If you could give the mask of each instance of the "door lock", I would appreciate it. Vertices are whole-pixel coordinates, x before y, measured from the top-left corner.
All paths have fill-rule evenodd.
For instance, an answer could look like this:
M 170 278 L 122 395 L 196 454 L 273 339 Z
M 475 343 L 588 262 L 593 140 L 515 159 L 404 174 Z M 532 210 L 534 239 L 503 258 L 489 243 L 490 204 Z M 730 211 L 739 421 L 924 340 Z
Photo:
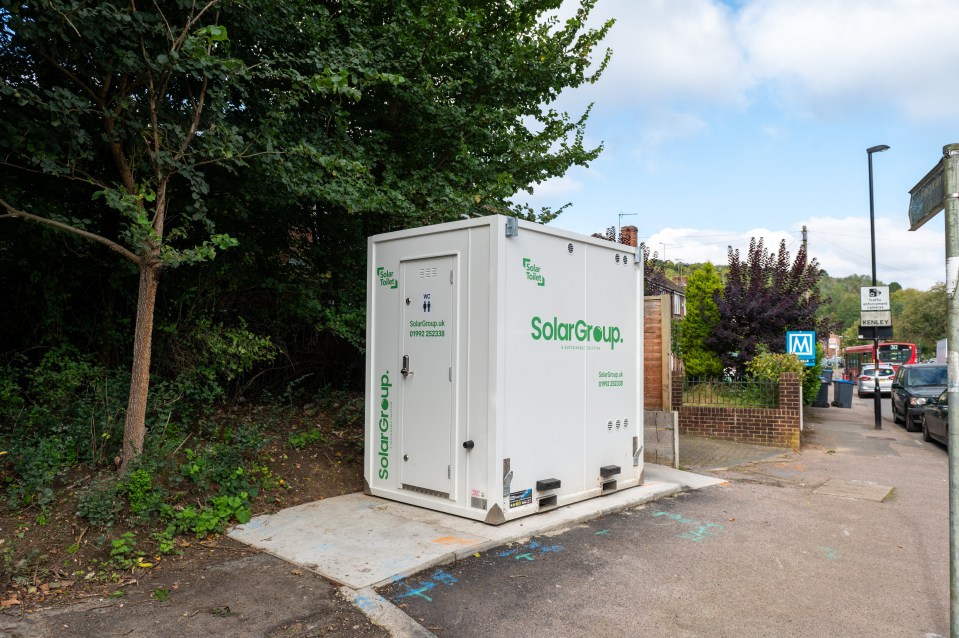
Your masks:
M 468 440 L 468 441 L 463 442 L 463 448 L 469 450 L 473 449 L 475 444 L 472 440 Z
M 410 359 L 409 355 L 403 355 L 402 360 L 401 374 L 405 377 L 413 374 L 409 368 L 410 363 Z

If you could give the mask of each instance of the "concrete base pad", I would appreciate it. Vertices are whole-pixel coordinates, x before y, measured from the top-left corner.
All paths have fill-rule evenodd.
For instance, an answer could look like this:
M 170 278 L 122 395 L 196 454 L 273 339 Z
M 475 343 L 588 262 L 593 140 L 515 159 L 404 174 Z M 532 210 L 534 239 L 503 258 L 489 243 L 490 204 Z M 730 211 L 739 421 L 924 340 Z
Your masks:
M 697 489 L 725 482 L 718 479 L 646 463 L 646 484 L 509 522 L 494 527 L 476 521 L 358 493 L 309 503 L 255 518 L 230 530 L 229 536 L 293 563 L 317 572 L 333 581 L 355 589 L 375 586 L 414 574 L 433 565 L 441 564 L 515 540 L 571 525 L 689 489 Z

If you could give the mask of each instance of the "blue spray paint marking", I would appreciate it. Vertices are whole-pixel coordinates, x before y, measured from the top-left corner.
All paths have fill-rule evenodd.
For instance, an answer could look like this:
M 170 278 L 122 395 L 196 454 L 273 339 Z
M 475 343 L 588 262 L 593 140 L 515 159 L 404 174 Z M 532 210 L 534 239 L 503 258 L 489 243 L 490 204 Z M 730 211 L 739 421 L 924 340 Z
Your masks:
M 322 552 L 326 551 L 335 547 L 335 545 L 327 543 L 328 544 L 317 544 L 312 547 L 313 551 Z
M 368 612 L 376 609 L 376 604 L 373 600 L 368 597 L 360 595 L 362 596 L 358 596 L 354 599 L 354 603 L 361 611 Z
M 459 581 L 450 573 L 440 569 L 435 571 L 432 575 L 432 580 L 419 581 L 419 587 L 414 588 L 403 582 L 402 579 L 394 579 L 394 583 L 400 584 L 407 590 L 393 598 L 398 601 L 398 600 L 415 597 L 421 598 L 431 603 L 434 599 L 426 593 L 436 588 L 437 582 L 449 586 L 456 584 Z
M 679 535 L 679 537 L 696 542 L 700 542 L 709 536 L 715 536 L 716 534 L 710 530 L 713 528 L 723 529 L 722 525 L 707 522 L 702 524 L 695 530 L 685 532 Z
M 442 570 L 437 570 L 433 575 L 434 579 L 444 584 L 449 585 L 453 585 L 459 581 L 451 574 Z
M 243 525 L 237 526 L 247 531 L 252 530 L 256 530 L 261 528 L 265 526 L 265 519 L 254 519 Z
M 517 560 L 521 559 L 529 561 L 535 560 L 535 556 L 544 554 L 561 552 L 565 550 L 565 546 L 559 545 L 546 546 L 536 541 L 531 541 L 525 545 L 498 553 L 497 557 L 502 558 L 510 556 L 514 556 Z M 517 553 L 522 550 L 526 550 L 521 553 Z
M 420 597 L 429 602 L 433 601 L 432 597 L 428 596 L 424 593 L 435 588 L 435 583 L 431 582 L 420 582 L 421 587 L 414 589 L 408 587 L 406 592 L 397 596 L 394 600 L 398 600 L 410 597 Z
M 594 533 L 596 534 L 593 535 L 608 535 L 609 531 L 608 529 L 605 529 Z
M 716 532 L 724 528 L 722 525 L 708 522 L 701 522 L 684 518 L 681 515 L 661 511 L 653 513 L 653 517 L 665 517 L 684 525 L 696 526 L 695 530 L 686 531 L 678 535 L 678 537 L 695 542 L 701 542 L 708 537 L 715 536 Z
M 837 560 L 839 556 L 838 550 L 825 546 L 820 548 L 824 552 L 824 556 L 829 560 Z

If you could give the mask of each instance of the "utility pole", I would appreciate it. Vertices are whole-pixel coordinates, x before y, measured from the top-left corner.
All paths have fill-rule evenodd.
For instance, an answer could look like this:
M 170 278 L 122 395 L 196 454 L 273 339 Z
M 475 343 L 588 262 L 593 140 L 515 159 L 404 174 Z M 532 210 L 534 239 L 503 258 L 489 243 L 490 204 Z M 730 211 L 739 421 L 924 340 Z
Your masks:
M 948 416 L 947 435 L 949 447 L 954 451 L 959 450 L 959 350 L 959 296 L 956 291 L 959 286 L 959 144 L 944 145 L 942 159 L 910 192 L 909 218 L 911 231 L 915 231 L 940 211 L 944 211 L 945 225 L 947 321 L 947 382 Z M 948 454 L 949 480 L 949 551 L 950 573 L 950 638 L 959 638 L 959 453 Z
M 886 145 L 878 145 L 867 149 L 869 189 L 870 219 L 872 273 L 872 285 L 874 289 L 877 284 L 876 267 L 875 235 L 873 182 L 873 172 L 872 155 L 877 152 L 884 152 L 890 148 Z M 874 390 L 874 429 L 881 430 L 881 402 L 879 386 L 879 331 L 875 325 L 872 329 L 873 335 L 873 359 L 875 383 Z
M 950 144 L 943 147 L 943 179 L 946 246 L 947 282 L 946 286 L 947 302 L 947 363 L 948 383 L 947 390 L 949 410 L 948 417 L 948 440 L 954 453 L 949 455 L 950 553 L 950 586 L 951 638 L 959 638 L 959 538 L 959 455 L 954 452 L 959 449 L 959 351 L 959 300 L 956 293 L 959 271 L 959 198 L 959 144 Z

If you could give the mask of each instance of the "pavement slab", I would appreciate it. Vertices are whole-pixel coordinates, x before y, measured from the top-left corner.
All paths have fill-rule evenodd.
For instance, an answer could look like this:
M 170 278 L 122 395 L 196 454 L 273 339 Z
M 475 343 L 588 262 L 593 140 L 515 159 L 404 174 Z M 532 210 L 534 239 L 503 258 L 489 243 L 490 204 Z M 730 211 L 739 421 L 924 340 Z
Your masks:
M 843 480 L 834 478 L 829 480 L 822 486 L 814 490 L 814 493 L 840 497 L 879 502 L 884 501 L 893 490 L 892 486 L 881 485 L 875 482 L 858 480 Z
M 382 584 L 518 539 L 565 527 L 683 491 L 719 484 L 724 480 L 646 463 L 646 481 L 641 485 L 494 526 L 456 516 L 359 493 L 314 502 L 257 517 L 230 530 L 229 536 L 292 563 L 316 572 L 335 582 L 357 590 Z

